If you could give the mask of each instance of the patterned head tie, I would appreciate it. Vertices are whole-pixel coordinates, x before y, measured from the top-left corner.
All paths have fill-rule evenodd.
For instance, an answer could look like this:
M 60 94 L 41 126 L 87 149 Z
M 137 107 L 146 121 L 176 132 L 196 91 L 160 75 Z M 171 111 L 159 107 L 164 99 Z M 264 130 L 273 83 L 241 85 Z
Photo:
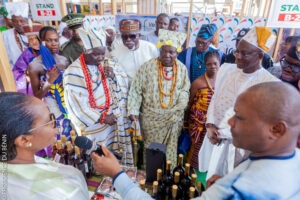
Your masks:
M 182 45 L 186 39 L 186 33 L 180 32 L 171 31 L 169 30 L 159 29 L 159 35 L 158 33 L 159 41 L 157 44 L 157 47 L 160 48 L 165 45 L 172 46 L 176 48 L 178 53 L 182 51 Z

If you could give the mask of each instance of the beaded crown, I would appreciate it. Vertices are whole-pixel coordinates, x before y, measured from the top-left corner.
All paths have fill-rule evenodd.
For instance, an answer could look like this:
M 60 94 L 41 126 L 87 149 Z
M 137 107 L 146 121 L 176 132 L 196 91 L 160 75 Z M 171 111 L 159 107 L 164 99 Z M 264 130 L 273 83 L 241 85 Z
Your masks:
M 158 33 L 159 41 L 157 44 L 157 47 L 160 48 L 164 45 L 172 46 L 176 48 L 177 50 L 177 52 L 181 52 L 182 48 L 181 47 L 184 42 L 186 39 L 186 33 L 180 32 L 171 31 L 162 29 L 159 29 L 159 35 Z

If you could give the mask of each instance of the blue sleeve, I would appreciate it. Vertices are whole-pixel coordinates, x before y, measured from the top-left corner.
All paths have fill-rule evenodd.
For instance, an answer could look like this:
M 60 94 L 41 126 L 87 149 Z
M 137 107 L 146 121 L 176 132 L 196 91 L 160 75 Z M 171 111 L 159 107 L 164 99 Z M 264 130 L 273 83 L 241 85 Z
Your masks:
M 220 50 L 218 50 L 219 56 L 220 54 L 221 66 L 225 61 L 226 54 L 224 53 Z
M 140 199 L 145 200 L 153 200 L 150 195 L 139 188 L 125 173 L 122 173 L 118 175 L 114 181 L 114 186 L 117 192 L 119 193 L 123 200 L 136 200 Z
M 183 63 L 185 66 L 186 60 L 187 49 L 185 50 L 180 53 L 179 54 L 177 58 L 177 59 Z

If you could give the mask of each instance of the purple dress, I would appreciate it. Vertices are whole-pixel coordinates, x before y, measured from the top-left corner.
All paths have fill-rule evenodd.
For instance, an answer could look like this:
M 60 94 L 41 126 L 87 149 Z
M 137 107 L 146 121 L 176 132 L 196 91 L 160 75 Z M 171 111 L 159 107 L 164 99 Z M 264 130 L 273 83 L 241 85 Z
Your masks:
M 13 71 L 14 78 L 16 83 L 16 87 L 18 91 L 18 92 L 27 94 L 31 96 L 34 96 L 33 93 L 29 78 L 28 76 L 26 79 L 26 72 L 29 64 L 35 57 L 31 48 L 28 48 L 24 51 L 23 51 L 19 58 L 17 60 L 14 66 Z M 27 80 L 28 78 L 28 82 Z

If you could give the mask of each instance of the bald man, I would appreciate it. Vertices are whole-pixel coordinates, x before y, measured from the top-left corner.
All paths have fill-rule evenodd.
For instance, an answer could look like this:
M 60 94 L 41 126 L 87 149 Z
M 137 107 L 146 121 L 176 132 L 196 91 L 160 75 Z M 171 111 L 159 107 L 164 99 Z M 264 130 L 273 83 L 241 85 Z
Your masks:
M 234 145 L 252 152 L 247 160 L 242 163 L 229 174 L 218 180 L 199 197 L 195 199 L 290 199 L 300 199 L 300 179 L 299 175 L 300 163 L 300 150 L 296 148 L 296 142 L 299 134 L 300 126 L 300 94 L 294 87 L 282 82 L 269 82 L 255 85 L 249 88 L 238 97 L 234 107 L 235 115 L 227 121 L 231 127 L 232 136 Z M 136 185 L 132 181 L 122 170 L 113 154 L 104 148 L 105 157 L 100 157 L 95 154 L 92 155 L 95 170 L 112 177 L 114 186 L 124 200 L 139 199 L 152 199 L 148 194 L 143 191 Z
M 249 88 L 238 97 L 234 107 L 235 115 L 227 121 L 231 127 L 232 137 L 232 141 L 235 146 L 239 148 L 245 149 L 251 152 L 249 159 L 242 163 L 231 173 L 218 181 L 208 190 L 203 195 L 204 198 L 211 199 L 227 199 L 226 196 L 235 199 L 300 199 L 300 178 L 298 173 L 300 165 L 300 151 L 295 149 L 300 129 L 300 94 L 296 89 L 286 83 L 278 82 L 268 82 L 256 85 Z

